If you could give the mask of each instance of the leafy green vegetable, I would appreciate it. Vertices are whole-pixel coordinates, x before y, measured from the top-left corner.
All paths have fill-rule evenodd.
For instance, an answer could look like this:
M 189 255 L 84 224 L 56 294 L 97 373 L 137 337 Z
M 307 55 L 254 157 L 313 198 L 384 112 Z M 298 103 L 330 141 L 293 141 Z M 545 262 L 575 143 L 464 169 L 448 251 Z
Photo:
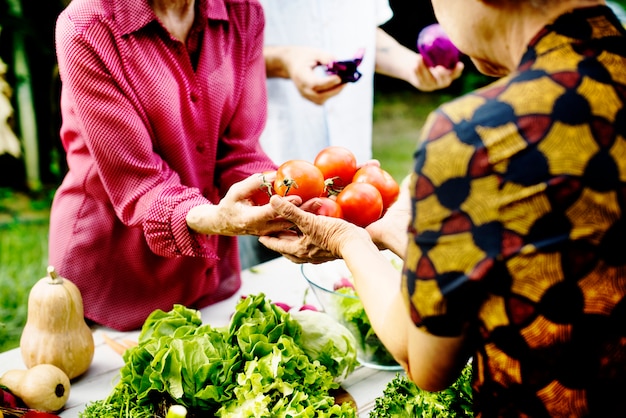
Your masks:
M 83 418 L 143 418 L 164 416 L 171 405 L 177 404 L 187 408 L 189 418 L 203 416 L 232 417 L 356 417 L 356 410 L 348 403 L 336 405 L 330 391 L 339 387 L 335 374 L 318 360 L 310 358 L 302 347 L 302 325 L 281 309 L 273 305 L 262 294 L 241 299 L 228 327 L 219 328 L 203 325 L 198 311 L 177 304 L 169 313 L 158 310 L 152 313 L 143 326 L 136 346 L 126 351 L 124 355 L 125 364 L 120 371 L 120 380 L 107 399 L 92 402 L 79 415 Z M 334 351 L 320 354 L 324 357 L 336 355 Z M 351 351 L 355 357 L 356 348 L 352 345 Z
M 323 365 L 335 376 L 341 380 L 350 374 L 358 364 L 355 347 L 357 343 L 351 332 L 344 326 L 336 321 L 326 313 L 312 310 L 303 310 L 291 313 L 292 317 L 298 321 L 302 327 L 301 344 L 305 353 L 313 360 L 317 360 Z
M 381 397 L 375 399 L 375 407 L 370 413 L 370 418 L 409 418 L 420 417 L 427 418 L 431 417 L 444 418 L 466 418 L 473 417 L 472 404 L 472 390 L 471 385 L 472 371 L 471 364 L 466 365 L 458 379 L 447 389 L 437 392 L 429 392 L 421 389 L 405 376 L 398 373 L 386 386 Z
M 335 310 L 335 316 L 353 333 L 357 340 L 358 348 L 363 361 L 369 361 L 381 365 L 395 365 L 397 363 L 375 333 L 361 301 L 356 294 L 355 289 L 351 287 L 343 287 L 336 290 L 337 293 L 346 295 L 346 297 L 334 298 L 337 302 L 337 306 L 333 307 L 326 307 L 327 310 Z

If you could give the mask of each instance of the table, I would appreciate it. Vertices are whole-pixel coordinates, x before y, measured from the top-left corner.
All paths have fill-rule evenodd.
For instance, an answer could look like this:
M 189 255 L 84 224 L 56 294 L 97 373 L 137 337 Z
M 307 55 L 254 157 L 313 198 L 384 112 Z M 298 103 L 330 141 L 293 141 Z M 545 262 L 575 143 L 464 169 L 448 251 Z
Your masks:
M 264 293 L 268 299 L 287 303 L 296 306 L 306 303 L 318 305 L 312 292 L 307 292 L 308 285 L 300 273 L 300 266 L 281 257 L 242 271 L 242 287 L 236 294 L 226 300 L 201 310 L 202 320 L 215 326 L 221 326 L 227 324 L 237 302 L 242 295 Z M 86 373 L 71 382 L 70 396 L 64 410 L 58 414 L 64 418 L 76 418 L 88 402 L 105 398 L 112 390 L 119 378 L 119 370 L 124 364 L 122 358 L 103 341 L 103 333 L 116 340 L 136 340 L 140 331 L 120 332 L 102 327 L 95 327 L 93 331 L 95 346 L 94 358 L 90 367 Z M 359 417 L 367 417 L 374 405 L 374 399 L 381 395 L 387 383 L 396 375 L 397 371 L 385 371 L 363 367 L 359 367 L 342 383 L 342 387 L 353 397 L 357 405 Z M 0 376 L 8 369 L 25 368 L 18 348 L 0 354 Z

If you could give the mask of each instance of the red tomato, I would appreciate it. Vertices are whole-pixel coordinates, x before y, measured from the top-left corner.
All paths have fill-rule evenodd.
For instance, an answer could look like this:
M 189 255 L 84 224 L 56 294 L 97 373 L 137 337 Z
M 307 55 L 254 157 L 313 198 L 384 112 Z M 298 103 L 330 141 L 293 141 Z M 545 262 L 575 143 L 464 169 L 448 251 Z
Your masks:
M 334 200 L 328 197 L 320 197 L 321 206 L 314 212 L 318 215 L 322 215 L 327 216 L 338 218 L 342 218 L 343 214 L 341 206 Z
M 362 182 L 369 183 L 375 186 L 379 191 L 382 197 L 383 203 L 383 211 L 385 211 L 397 198 L 399 194 L 399 185 L 393 177 L 386 171 L 379 166 L 375 165 L 366 165 L 358 169 L 353 177 L 352 181 L 357 183 Z
M 346 185 L 350 183 L 357 169 L 357 163 L 355 155 L 349 149 L 339 146 L 330 146 L 321 150 L 316 157 L 313 164 L 318 167 L 324 176 L 326 187 L 329 194 L 336 194 L 342 190 Z
M 364 227 L 379 219 L 383 210 L 383 202 L 381 194 L 376 187 L 371 184 L 362 182 L 356 183 L 353 182 L 347 185 L 337 196 L 337 202 L 341 207 L 344 219 L 359 226 Z
M 295 195 L 300 196 L 304 202 L 312 198 L 322 196 L 324 189 L 324 180 L 322 172 L 313 164 L 304 160 L 288 160 L 279 166 L 276 173 L 276 177 L 274 181 L 274 192 L 280 196 Z
M 273 184 L 266 179 L 266 175 L 272 171 L 266 171 L 259 175 L 260 180 L 260 184 L 258 190 L 254 192 L 251 198 L 254 204 L 259 206 L 269 203 L 270 198 L 273 193 Z

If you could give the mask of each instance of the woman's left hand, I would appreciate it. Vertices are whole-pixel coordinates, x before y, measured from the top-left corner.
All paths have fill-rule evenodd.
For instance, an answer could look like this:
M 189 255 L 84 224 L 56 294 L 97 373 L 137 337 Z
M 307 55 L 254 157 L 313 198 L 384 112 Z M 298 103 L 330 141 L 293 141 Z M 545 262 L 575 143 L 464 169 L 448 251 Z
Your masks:
M 463 62 L 459 61 L 454 69 L 448 69 L 441 66 L 430 68 L 425 64 L 421 55 L 417 54 L 417 60 L 415 64 L 414 71 L 409 78 L 409 82 L 416 88 L 426 92 L 433 91 L 445 88 L 451 85 L 453 81 L 462 75 L 464 68 Z

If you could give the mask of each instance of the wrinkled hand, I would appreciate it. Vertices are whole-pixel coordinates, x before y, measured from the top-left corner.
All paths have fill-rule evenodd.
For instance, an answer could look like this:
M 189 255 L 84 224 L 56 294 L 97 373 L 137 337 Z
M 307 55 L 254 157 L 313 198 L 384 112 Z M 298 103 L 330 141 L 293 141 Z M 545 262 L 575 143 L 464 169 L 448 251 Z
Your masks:
M 370 240 L 369 236 L 365 230 L 342 219 L 317 215 L 302 209 L 280 196 L 272 196 L 270 204 L 277 214 L 286 220 L 291 221 L 295 228 L 276 234 L 259 237 L 259 241 L 267 247 L 282 254 L 287 258 L 296 263 L 319 263 L 342 257 L 342 248 L 351 239 L 363 239 Z
M 453 81 L 459 77 L 460 77 L 464 69 L 464 65 L 460 60 L 452 71 L 442 66 L 438 66 L 430 69 L 424 62 L 421 55 L 417 54 L 417 60 L 413 73 L 408 81 L 416 88 L 425 92 L 438 90 L 450 86 Z
M 315 104 L 321 105 L 327 100 L 341 92 L 345 86 L 342 82 L 340 77 L 336 75 L 330 75 L 322 77 L 314 69 L 320 65 L 325 65 L 329 63 L 333 60 L 333 56 L 321 50 L 307 47 L 291 47 L 289 56 L 285 58 L 290 78 L 302 96 Z
M 273 208 L 268 204 L 261 206 L 255 206 L 252 197 L 262 183 L 262 174 L 254 174 L 246 179 L 232 185 L 232 186 L 222 200 L 216 205 L 202 205 L 192 208 L 187 215 L 187 224 L 194 231 L 205 234 L 224 235 L 230 236 L 241 235 L 264 235 L 282 231 L 292 226 L 291 222 L 278 218 Z M 272 181 L 275 172 L 264 175 L 266 181 Z M 297 199 L 292 200 L 297 204 L 301 203 Z

